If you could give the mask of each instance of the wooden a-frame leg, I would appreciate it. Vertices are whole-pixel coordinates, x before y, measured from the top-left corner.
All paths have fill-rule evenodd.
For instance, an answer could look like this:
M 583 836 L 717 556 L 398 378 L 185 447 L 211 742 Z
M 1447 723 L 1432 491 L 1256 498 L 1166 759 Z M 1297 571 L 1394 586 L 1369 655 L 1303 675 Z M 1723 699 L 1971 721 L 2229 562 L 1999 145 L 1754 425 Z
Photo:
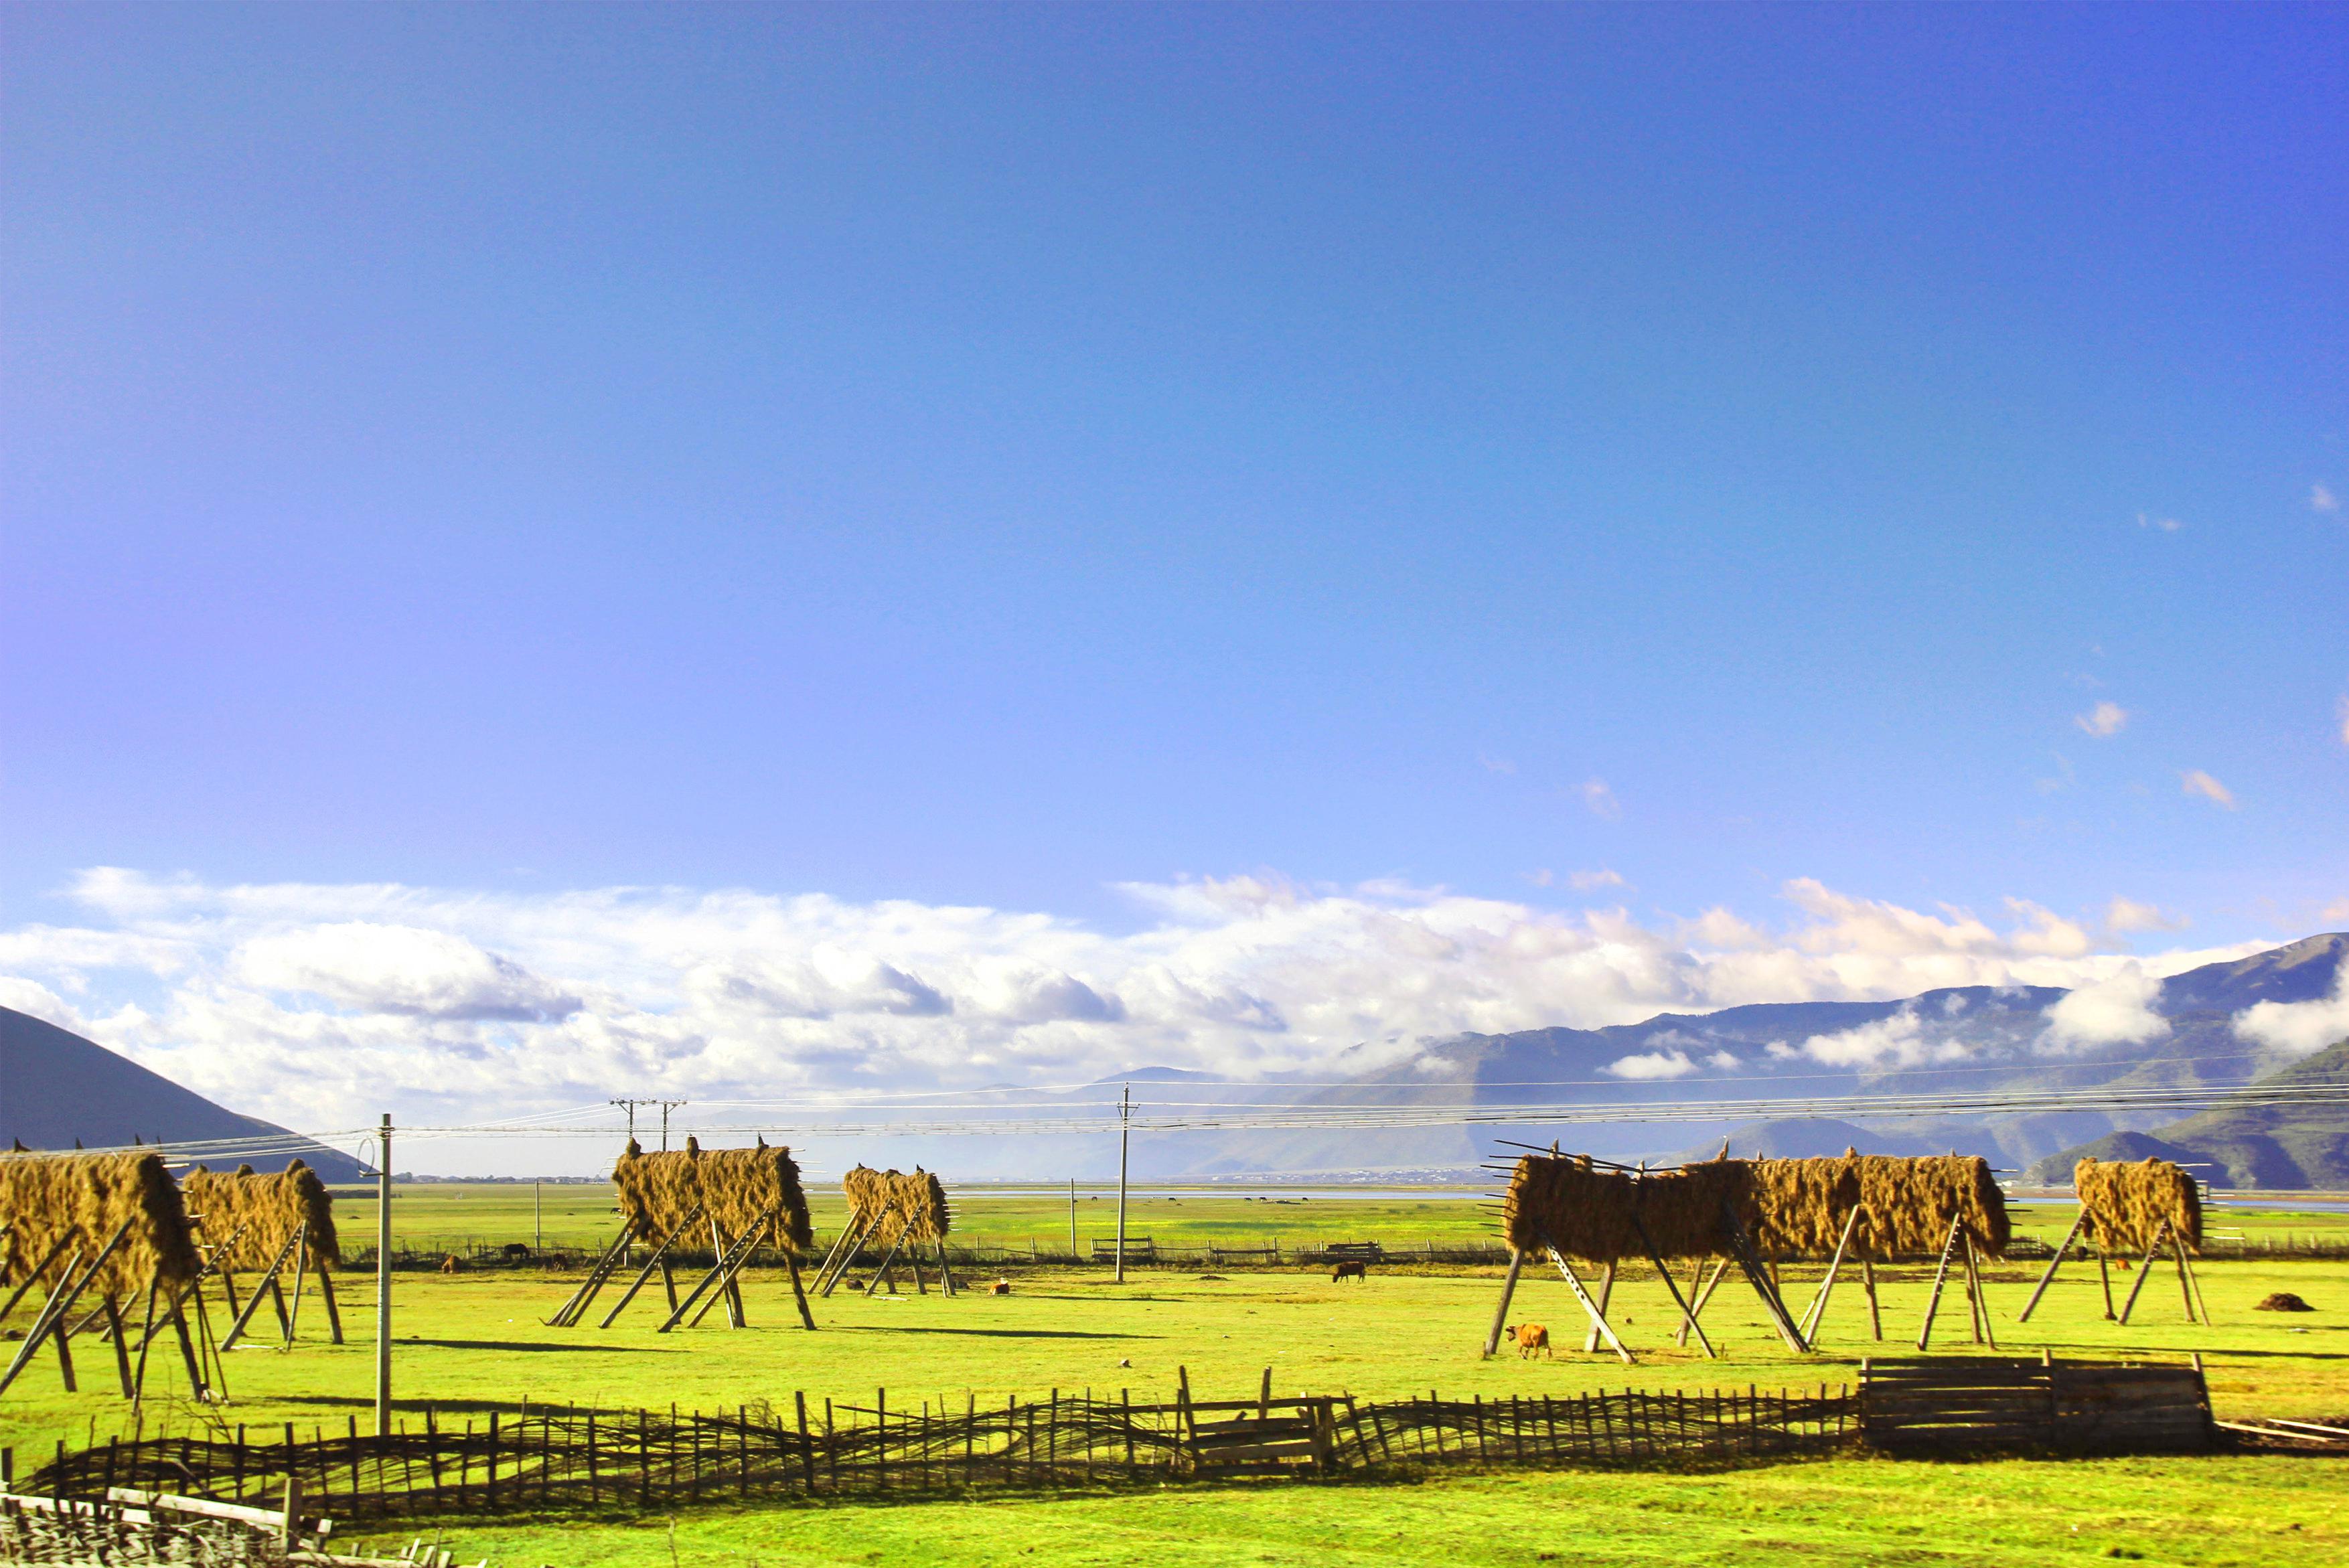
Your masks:
M 2108 1257 L 2099 1246 L 2097 1256 L 2097 1261 L 2104 1304 L 2103 1320 L 2114 1321 L 2116 1317 L 2113 1296 Z
M 2158 1227 L 2147 1253 L 2123 1305 L 2118 1322 L 2127 1326 L 2147 1278 L 2158 1256 L 2160 1247 L 2169 1233 L 2169 1222 L 2165 1219 Z
M 2062 1264 L 2066 1252 L 2084 1227 L 2087 1216 L 2084 1207 L 2063 1240 L 2057 1246 L 2026 1305 L 2018 1316 L 2018 1323 L 2027 1323 Z
M 1604 1265 L 1597 1294 L 1597 1316 L 1587 1329 L 1582 1349 L 1584 1354 L 1591 1354 L 1599 1350 L 1600 1325 L 1611 1305 L 1611 1295 L 1617 1274 L 1617 1264 L 1611 1260 Z
M 808 1296 L 802 1282 L 798 1262 L 786 1241 L 783 1251 L 797 1309 L 804 1329 L 814 1330 L 817 1326 L 812 1315 Z
M 1880 1343 L 1884 1337 L 1879 1300 L 1872 1260 L 1862 1257 L 1862 1273 L 1863 1287 L 1868 1305 L 1872 1338 Z
M 1704 1260 L 1699 1258 L 1696 1271 L 1692 1279 L 1692 1295 L 1688 1315 L 1676 1330 L 1675 1344 L 1684 1348 L 1692 1328 L 1695 1326 L 1713 1291 L 1717 1288 L 1731 1264 L 1730 1259 L 1716 1259 L 1709 1279 L 1704 1279 L 1702 1289 L 1697 1288 L 1699 1279 L 1704 1275 Z
M 1940 1253 L 1924 1312 L 1917 1346 L 1920 1352 L 1927 1348 L 1951 1264 L 1961 1233 L 1962 1219 L 1953 1219 Z
M 316 1269 L 323 1305 L 328 1319 L 331 1343 L 338 1346 L 345 1343 L 343 1328 L 328 1265 L 322 1254 L 316 1261 Z
M 1559 1251 L 1554 1245 L 1548 1249 L 1549 1256 L 1593 1322 L 1599 1335 L 1626 1365 L 1637 1365 L 1634 1357 L 1621 1343 L 1598 1305 Z
M 135 1401 L 142 1397 L 150 1346 L 156 1325 L 157 1302 L 161 1287 L 159 1282 L 150 1282 L 147 1296 L 141 1336 L 133 1377 L 132 1398 Z
M 2192 1284 L 2189 1277 L 2183 1245 L 2173 1228 L 2170 1243 L 2184 1304 L 2186 1320 L 2191 1325 L 2200 1321 L 2197 1315 Z
M 1510 1260 L 1500 1296 L 1482 1353 L 1487 1359 L 1495 1354 L 1505 1327 L 1511 1300 L 1519 1279 L 1524 1261 L 1524 1253 L 1513 1245 L 1510 1250 Z
M 1980 1264 L 1978 1252 L 1969 1233 L 1965 1240 L 1965 1258 L 1968 1295 L 1978 1343 L 1987 1343 L 1993 1351 L 1998 1348 Z
M 1806 1342 L 1815 1342 L 1817 1329 L 1856 1226 L 1863 1212 L 1862 1207 L 1855 1206 L 1847 1216 L 1834 1253 L 1818 1290 L 1800 1326 Z
M 203 1374 L 198 1354 L 181 1306 L 174 1303 L 171 1315 L 192 1398 L 201 1403 L 208 1400 L 210 1390 Z
M 103 1309 L 107 1318 L 122 1395 L 125 1399 L 134 1398 L 136 1395 L 129 1357 L 118 1300 L 115 1295 L 109 1293 L 103 1298 Z

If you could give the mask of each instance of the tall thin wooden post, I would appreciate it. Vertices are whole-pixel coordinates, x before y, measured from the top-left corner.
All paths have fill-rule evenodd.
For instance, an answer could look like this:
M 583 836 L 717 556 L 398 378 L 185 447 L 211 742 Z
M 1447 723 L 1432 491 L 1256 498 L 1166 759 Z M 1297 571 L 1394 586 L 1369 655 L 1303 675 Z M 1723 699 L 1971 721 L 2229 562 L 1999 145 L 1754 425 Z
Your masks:
M 1599 1351 L 1600 1343 L 1600 1324 L 1611 1303 L 1611 1295 L 1617 1274 L 1617 1263 L 1610 1259 L 1605 1264 L 1597 1296 L 1598 1317 L 1593 1318 L 1587 1331 L 1582 1348 L 1583 1353 L 1591 1354 Z
M 375 1386 L 375 1429 L 378 1437 L 391 1435 L 392 1254 L 392 1117 L 383 1112 L 379 1129 L 378 1212 L 378 1229 Z
M 1122 1284 L 1124 1279 L 1131 1094 L 1129 1084 L 1123 1090 L 1120 1107 L 1120 1153 L 1115 1256 L 1115 1281 Z
M 1079 1240 L 1077 1181 L 1072 1178 L 1070 1182 L 1069 1218 L 1069 1229 L 1072 1263 L 1081 1263 Z
M 1501 1295 L 1482 1355 L 1488 1358 L 1496 1352 L 1504 1329 L 1511 1300 L 1520 1276 L 1524 1257 L 1523 1252 L 1512 1244 L 1510 1251 L 1510 1262 Z

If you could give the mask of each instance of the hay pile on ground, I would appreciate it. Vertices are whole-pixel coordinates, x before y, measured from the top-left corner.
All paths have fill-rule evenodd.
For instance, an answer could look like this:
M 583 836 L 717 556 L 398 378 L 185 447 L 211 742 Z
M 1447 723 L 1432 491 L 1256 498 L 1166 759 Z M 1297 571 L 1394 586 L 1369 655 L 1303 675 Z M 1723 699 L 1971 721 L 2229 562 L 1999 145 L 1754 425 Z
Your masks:
M 256 1174 L 248 1164 L 229 1174 L 213 1173 L 199 1164 L 180 1183 L 185 1209 L 217 1267 L 248 1272 L 267 1269 L 296 1226 L 308 1222 L 307 1245 L 312 1258 L 332 1266 L 342 1262 L 332 1213 L 332 1197 L 316 1173 L 297 1159 L 279 1173 Z
M 640 1234 L 664 1240 L 699 1205 L 703 1212 L 693 1230 L 703 1229 L 713 1218 L 730 1239 L 741 1236 L 762 1217 L 775 1216 L 781 1223 L 764 1244 L 807 1252 L 812 1240 L 807 1203 L 797 1167 L 787 1148 L 759 1143 L 754 1148 L 705 1151 L 690 1137 L 683 1151 L 646 1154 L 633 1140 L 615 1166 L 613 1179 L 624 1214 L 636 1223 Z M 693 1246 L 701 1238 L 691 1230 L 678 1240 Z
M 2075 1186 L 2086 1220 L 2085 1230 L 2090 1240 L 2106 1253 L 2141 1253 L 2149 1249 L 2163 1221 L 2169 1221 L 2173 1233 L 2189 1251 L 2199 1252 L 2203 1233 L 2198 1185 L 2190 1175 L 2176 1164 L 2156 1159 L 2135 1162 L 2107 1162 L 2086 1157 L 2075 1165 Z
M 0 1282 L 12 1287 L 39 1267 L 56 1242 L 78 1224 L 81 1264 L 86 1264 L 127 1220 L 129 1233 L 91 1287 L 105 1295 L 126 1295 L 156 1281 L 173 1285 L 193 1277 L 200 1266 L 179 1191 L 157 1152 L 108 1154 L 12 1154 L 0 1157 L 0 1225 L 7 1226 L 6 1240 L 0 1243 Z M 43 1284 L 55 1284 L 76 1249 L 71 1245 L 41 1276 Z
M 1505 1226 L 1510 1244 L 1527 1251 L 1550 1246 L 1569 1256 L 1599 1263 L 1644 1256 L 1640 1228 L 1665 1259 L 1723 1255 L 1729 1248 L 1723 1211 L 1745 1229 L 1764 1255 L 1782 1257 L 1831 1255 L 1855 1205 L 1866 1205 L 1869 1217 L 1852 1236 L 1852 1255 L 1879 1259 L 1939 1252 L 1952 1219 L 1961 1218 L 1977 1248 L 1992 1256 L 2003 1255 L 2010 1229 L 2002 1195 L 1985 1161 L 1973 1157 L 1892 1158 L 1847 1155 L 1838 1158 L 1789 1161 L 1719 1160 L 1644 1173 L 1599 1168 L 1588 1158 L 1527 1155 L 1518 1161 L 1505 1203 Z
M 2313 1308 L 2295 1293 L 2280 1292 L 2269 1295 L 2255 1305 L 2254 1310 L 2290 1312 L 2312 1312 Z

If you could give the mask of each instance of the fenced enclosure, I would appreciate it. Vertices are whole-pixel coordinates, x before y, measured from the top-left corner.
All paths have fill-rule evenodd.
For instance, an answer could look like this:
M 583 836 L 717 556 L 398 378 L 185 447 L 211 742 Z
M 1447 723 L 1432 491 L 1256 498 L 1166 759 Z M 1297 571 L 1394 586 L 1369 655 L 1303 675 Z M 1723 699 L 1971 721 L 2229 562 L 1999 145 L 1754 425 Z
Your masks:
M 378 1520 L 522 1509 L 657 1508 L 704 1501 L 1128 1484 L 1245 1474 L 1330 1476 L 1443 1466 L 1538 1466 L 1722 1462 L 1827 1451 L 1857 1429 L 1849 1391 L 1617 1392 L 1589 1395 L 1359 1401 L 1344 1395 L 1144 1403 L 1087 1393 L 987 1406 L 893 1408 L 883 1389 L 866 1406 L 797 1396 L 780 1408 L 759 1401 L 719 1413 L 536 1409 L 456 1428 L 429 1415 L 387 1436 L 283 1431 L 117 1439 L 55 1458 L 8 1489 L 30 1495 L 98 1501 L 124 1487 L 264 1506 L 295 1481 L 306 1506 L 348 1520 Z

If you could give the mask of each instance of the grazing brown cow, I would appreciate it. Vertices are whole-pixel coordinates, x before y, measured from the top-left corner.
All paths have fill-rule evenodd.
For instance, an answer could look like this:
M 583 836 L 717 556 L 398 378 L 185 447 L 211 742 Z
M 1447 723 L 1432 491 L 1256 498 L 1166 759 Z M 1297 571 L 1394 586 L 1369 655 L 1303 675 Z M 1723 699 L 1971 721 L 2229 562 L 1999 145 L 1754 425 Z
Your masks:
M 1334 1266 L 1331 1277 L 1333 1283 L 1352 1279 L 1366 1282 L 1366 1264 L 1361 1261 L 1340 1261 Z
M 1008 1279 L 999 1277 L 989 1287 L 989 1294 L 993 1295 L 1009 1295 L 1011 1292 L 1011 1285 Z
M 1537 1352 L 1543 1355 L 1554 1357 L 1546 1326 L 1529 1323 L 1512 1326 L 1504 1331 L 1518 1348 L 1522 1358 L 1529 1358 Z
M 446 1254 L 440 1267 L 440 1273 L 446 1274 L 453 1274 L 463 1271 L 465 1267 L 464 1262 L 454 1254 Z

